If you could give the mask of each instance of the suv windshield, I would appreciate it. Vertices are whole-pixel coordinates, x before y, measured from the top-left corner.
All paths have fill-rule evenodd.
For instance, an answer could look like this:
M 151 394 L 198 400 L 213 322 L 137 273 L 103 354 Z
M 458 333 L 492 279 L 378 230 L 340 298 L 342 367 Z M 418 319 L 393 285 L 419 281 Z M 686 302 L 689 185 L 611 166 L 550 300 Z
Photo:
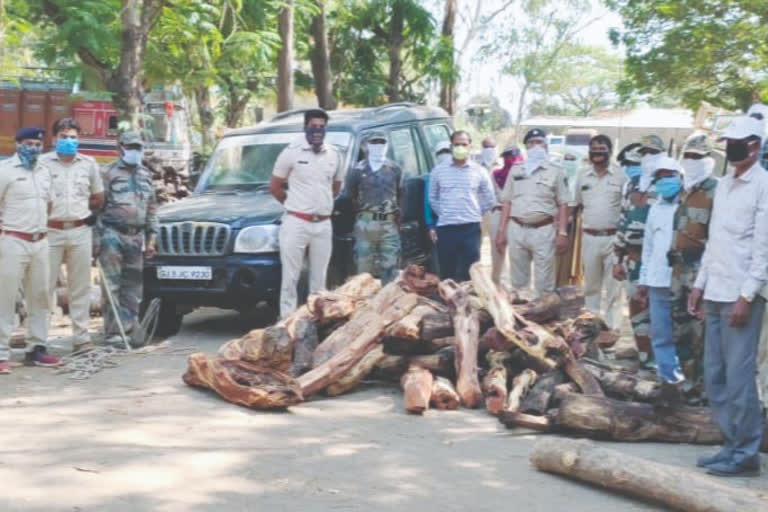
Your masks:
M 202 192 L 212 190 L 265 185 L 269 180 L 276 160 L 281 151 L 290 143 L 304 140 L 304 134 L 296 131 L 286 133 L 269 133 L 227 137 L 220 141 L 208 162 L 201 178 L 198 191 Z M 335 145 L 344 156 L 352 138 L 350 132 L 338 132 L 328 131 L 324 142 Z

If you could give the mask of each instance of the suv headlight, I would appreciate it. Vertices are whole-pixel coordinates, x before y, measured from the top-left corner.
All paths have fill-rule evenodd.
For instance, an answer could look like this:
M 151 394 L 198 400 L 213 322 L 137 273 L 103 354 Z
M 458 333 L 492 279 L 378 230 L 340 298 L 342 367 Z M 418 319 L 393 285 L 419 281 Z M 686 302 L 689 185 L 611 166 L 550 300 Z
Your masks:
M 253 226 L 242 229 L 237 236 L 235 241 L 234 248 L 234 253 L 260 253 L 277 252 L 279 249 L 278 237 L 279 225 L 261 225 L 259 226 Z

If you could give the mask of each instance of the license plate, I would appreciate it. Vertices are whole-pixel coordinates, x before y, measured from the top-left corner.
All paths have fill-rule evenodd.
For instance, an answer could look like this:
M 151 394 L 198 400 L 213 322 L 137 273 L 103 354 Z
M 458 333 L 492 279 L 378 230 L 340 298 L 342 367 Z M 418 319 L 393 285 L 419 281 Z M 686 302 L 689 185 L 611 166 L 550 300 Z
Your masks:
M 157 268 L 157 275 L 158 279 L 173 280 L 212 280 L 212 271 L 211 267 L 197 266 L 161 266 Z

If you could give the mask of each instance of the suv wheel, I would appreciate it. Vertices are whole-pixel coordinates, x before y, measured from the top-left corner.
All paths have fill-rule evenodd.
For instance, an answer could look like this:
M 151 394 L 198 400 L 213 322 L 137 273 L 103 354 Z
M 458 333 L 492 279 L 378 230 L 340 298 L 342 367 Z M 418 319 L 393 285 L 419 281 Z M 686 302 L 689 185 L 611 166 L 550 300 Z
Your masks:
M 162 298 L 161 302 L 157 327 L 155 336 L 162 338 L 166 338 L 174 335 L 178 333 L 181 327 L 184 315 L 178 312 L 175 303 Z M 152 298 L 147 298 L 142 301 L 140 308 L 140 319 L 149 305 Z

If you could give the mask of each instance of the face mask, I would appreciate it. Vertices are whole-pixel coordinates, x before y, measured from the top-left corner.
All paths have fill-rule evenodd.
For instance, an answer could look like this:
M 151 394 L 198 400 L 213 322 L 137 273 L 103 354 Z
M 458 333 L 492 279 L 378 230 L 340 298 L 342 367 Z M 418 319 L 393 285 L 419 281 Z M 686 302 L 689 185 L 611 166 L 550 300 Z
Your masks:
M 727 161 L 734 163 L 743 161 L 748 159 L 751 155 L 749 151 L 749 143 L 742 141 L 728 141 L 726 148 Z
M 458 145 L 460 146 L 453 146 L 452 151 L 454 159 L 458 161 L 464 161 L 468 158 L 469 154 L 469 146 L 464 146 Z
M 643 166 L 638 164 L 631 164 L 624 167 L 625 175 L 631 180 L 638 178 L 643 174 Z
M 311 127 L 309 126 L 305 128 L 305 133 L 306 139 L 309 144 L 318 146 L 323 143 L 326 131 L 325 132 L 325 127 Z
M 487 166 L 492 165 L 496 158 L 496 148 L 492 147 L 484 148 L 483 147 L 481 155 L 482 163 Z
M 56 151 L 58 154 L 71 156 L 76 154 L 78 150 L 79 146 L 79 141 L 76 139 L 68 138 L 64 138 L 58 140 L 56 147 Z
M 529 177 L 537 169 L 543 165 L 546 161 L 548 156 L 545 147 L 537 145 L 527 150 L 526 173 Z
M 590 161 L 595 164 L 599 164 L 607 162 L 610 154 L 606 151 L 589 151 L 589 157 Z
M 386 143 L 382 144 L 368 144 L 368 161 L 370 166 L 373 171 L 377 171 L 383 164 L 385 160 L 386 156 L 387 148 L 387 144 Z
M 441 165 L 447 162 L 449 162 L 452 156 L 451 153 L 444 152 L 439 154 L 438 154 L 436 158 L 437 165 Z
M 658 194 L 663 198 L 668 200 L 673 198 L 679 194 L 682 185 L 679 177 L 675 176 L 665 177 L 658 179 L 655 183 L 655 188 Z
M 38 146 L 34 146 L 23 144 L 17 144 L 17 153 L 23 166 L 29 170 L 33 169 L 37 162 L 39 155 L 41 154 L 42 148 Z
M 653 174 L 656 170 L 655 165 L 658 159 L 663 156 L 662 152 L 657 154 L 647 154 L 642 157 L 641 164 L 643 168 L 643 173 L 640 180 L 639 186 L 641 191 L 646 192 L 651 185 L 653 180 Z
M 138 165 L 141 161 L 143 156 L 143 151 L 134 149 L 125 149 L 123 154 L 122 159 L 124 163 L 130 166 L 134 166 Z
M 714 159 L 710 157 L 706 157 L 701 159 L 684 159 L 680 162 L 685 172 L 683 179 L 685 188 L 688 189 L 700 183 L 709 177 L 713 171 L 715 163 Z

